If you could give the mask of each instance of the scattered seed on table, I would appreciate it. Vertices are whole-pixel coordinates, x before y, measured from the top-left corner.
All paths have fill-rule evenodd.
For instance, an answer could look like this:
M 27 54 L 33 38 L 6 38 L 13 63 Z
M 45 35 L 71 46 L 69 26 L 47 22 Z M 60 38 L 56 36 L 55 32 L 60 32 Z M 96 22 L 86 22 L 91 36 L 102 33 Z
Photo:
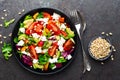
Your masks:
M 2 37 L 5 39 L 8 37 L 4 36 Z
M 111 59 L 113 56 L 114 55 L 111 55 Z
M 6 18 L 2 17 L 1 17 L 2 20 Z
M 12 33 L 10 33 L 9 36 L 10 38 L 12 35 Z
M 0 28 L 1 27 L 4 25 L 0 24 Z
M 114 45 L 113 47 L 112 45 L 112 49 L 115 49 Z
M 2 44 L 2 41 L 0 41 L 0 44 Z
M 22 12 L 26 11 L 24 10 L 23 8 Z
M 106 36 L 109 36 L 109 34 L 106 34 Z
M 109 35 L 112 36 L 113 35 L 110 31 Z
M 100 33 L 103 34 L 105 34 L 105 32 Z
M 5 13 L 5 16 L 7 16 L 7 13 Z
M 105 63 L 101 62 L 102 65 Z
M 114 59 L 112 56 L 111 60 L 113 61 Z
M 18 12 L 19 15 L 21 15 L 21 12 Z
M 5 9 L 2 11 L 6 12 L 8 10 Z
M 117 49 L 113 49 L 114 53 L 116 50 Z
M 2 37 L 1 33 L 0 35 L 0 39 Z

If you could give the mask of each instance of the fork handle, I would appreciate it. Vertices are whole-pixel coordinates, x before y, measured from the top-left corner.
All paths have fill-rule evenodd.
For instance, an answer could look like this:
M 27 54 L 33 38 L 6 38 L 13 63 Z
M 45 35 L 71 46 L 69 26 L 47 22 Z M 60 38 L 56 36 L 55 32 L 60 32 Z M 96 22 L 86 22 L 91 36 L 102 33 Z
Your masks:
M 88 58 L 85 52 L 83 45 L 82 37 L 86 27 L 86 23 L 83 16 L 82 17 L 81 12 L 80 14 L 78 10 L 77 12 L 79 17 L 80 17 L 82 29 L 82 31 L 80 31 L 81 29 L 81 27 L 78 32 L 79 33 L 79 37 L 81 41 L 82 48 L 83 56 L 84 68 L 83 72 L 84 74 L 86 70 L 89 71 L 91 70 L 91 66 L 88 60 Z
M 83 57 L 84 68 L 83 72 L 84 74 L 86 70 L 89 71 L 91 70 L 91 66 L 88 60 L 88 58 L 83 47 L 83 42 L 81 38 L 81 35 L 79 33 L 78 35 L 81 41 L 81 45 L 82 49 Z
M 91 70 L 91 67 L 86 54 L 83 47 L 82 46 L 83 58 L 84 64 L 84 68 L 83 72 L 84 74 L 86 70 L 89 71 Z

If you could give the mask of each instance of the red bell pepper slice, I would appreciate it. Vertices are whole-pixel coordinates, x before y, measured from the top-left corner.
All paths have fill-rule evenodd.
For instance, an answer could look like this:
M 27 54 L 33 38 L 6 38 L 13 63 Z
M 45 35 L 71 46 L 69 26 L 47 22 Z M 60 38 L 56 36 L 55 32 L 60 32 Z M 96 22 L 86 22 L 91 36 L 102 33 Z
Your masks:
M 26 29 L 25 33 L 29 35 L 30 34 L 32 33 L 32 30 L 37 23 L 38 22 L 34 22 Z
M 48 18 L 51 19 L 51 15 L 49 13 L 45 12 L 42 13 L 44 18 Z
M 52 56 L 56 53 L 57 46 L 51 46 L 53 47 L 48 49 L 48 53 L 51 57 Z
M 59 27 L 54 23 L 52 22 L 48 24 L 47 27 L 48 29 L 53 31 L 55 35 L 59 35 L 60 34 L 60 30 Z
M 68 34 L 64 31 L 62 30 L 60 31 L 63 36 L 66 37 L 67 35 Z
M 63 23 L 65 22 L 64 17 L 60 17 L 59 20 L 62 24 Z
M 38 59 L 38 56 L 35 50 L 35 46 L 33 45 L 31 45 L 27 48 L 29 48 L 30 53 L 32 56 L 32 58 L 37 59 Z
M 63 46 L 64 50 L 67 51 L 71 50 L 71 48 L 72 48 L 74 44 L 72 40 L 70 39 L 66 41 Z

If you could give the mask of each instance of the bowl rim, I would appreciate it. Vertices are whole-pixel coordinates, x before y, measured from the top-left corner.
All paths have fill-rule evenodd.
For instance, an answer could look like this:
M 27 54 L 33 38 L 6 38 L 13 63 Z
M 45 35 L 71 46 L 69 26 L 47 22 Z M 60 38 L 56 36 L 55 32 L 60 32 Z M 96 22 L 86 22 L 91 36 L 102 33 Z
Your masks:
M 62 68 L 55 70 L 57 71 L 51 72 L 47 72 L 43 73 L 45 72 L 40 72 L 34 71 L 31 69 L 27 67 L 18 59 L 17 54 L 17 53 L 14 49 L 15 46 L 13 45 L 15 44 L 14 41 L 14 35 L 13 36 L 12 34 L 11 41 L 13 52 L 14 55 L 17 60 L 17 61 L 21 66 L 22 67 L 27 70 L 33 73 L 43 75 L 49 75 L 57 73 L 63 71 L 67 66 L 68 68 L 68 64 L 69 66 L 73 60 L 74 59 L 76 55 L 76 50 L 75 52 L 76 46 L 73 52 L 74 54 L 72 57 L 72 59 L 68 61 L 67 62 Z M 12 32 L 13 34 L 15 32 L 16 28 L 15 26 L 17 26 L 18 22 L 19 24 L 22 19 L 23 18 L 27 15 L 31 13 L 31 12 L 43 10 L 44 12 L 44 9 L 53 10 L 55 12 L 62 14 L 66 17 L 68 18 L 66 19 L 70 20 L 68 21 L 72 23 L 70 23 L 72 27 L 74 27 L 74 32 L 78 33 L 77 32 L 75 28 L 74 25 L 69 16 L 68 16 L 62 11 L 58 9 L 43 7 L 42 8 L 38 8 L 27 11 L 25 14 L 21 15 L 20 19 L 19 17 L 15 24 Z M 76 38 L 78 39 L 78 35 L 77 34 L 74 36 L 77 36 Z M 78 43 L 78 40 L 77 40 L 74 42 Z
M 108 37 L 100 35 L 101 36 L 96 36 L 91 39 L 88 45 L 88 50 L 90 57 L 91 57 L 95 60 L 100 61 L 104 61 L 108 59 L 112 54 L 112 45 L 110 39 Z M 98 58 L 98 59 L 95 57 L 93 55 L 90 50 L 90 46 L 92 42 L 96 39 L 98 38 L 101 38 L 106 40 L 111 46 L 110 47 L 110 52 L 106 57 L 102 58 Z

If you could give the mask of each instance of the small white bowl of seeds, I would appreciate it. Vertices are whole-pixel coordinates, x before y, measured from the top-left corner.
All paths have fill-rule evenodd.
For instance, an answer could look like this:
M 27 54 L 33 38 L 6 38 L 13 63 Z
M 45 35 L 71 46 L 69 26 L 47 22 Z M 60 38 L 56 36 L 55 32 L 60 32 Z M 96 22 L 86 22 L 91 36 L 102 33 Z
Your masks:
M 92 58 L 96 60 L 101 61 L 105 60 L 109 58 L 112 52 L 112 47 L 111 43 L 109 39 L 103 36 L 97 36 L 99 37 L 94 37 L 90 42 L 88 48 L 89 53 Z

